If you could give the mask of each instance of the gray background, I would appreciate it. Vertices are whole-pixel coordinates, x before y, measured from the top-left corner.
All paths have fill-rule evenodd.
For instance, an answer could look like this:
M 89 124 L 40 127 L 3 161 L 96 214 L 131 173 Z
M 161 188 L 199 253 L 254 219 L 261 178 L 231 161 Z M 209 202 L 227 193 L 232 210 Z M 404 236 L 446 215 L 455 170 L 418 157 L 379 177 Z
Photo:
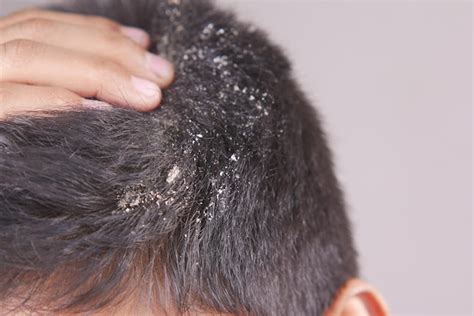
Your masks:
M 382 291 L 395 315 L 472 315 L 472 193 L 472 3 L 457 1 L 270 1 L 254 0 L 250 1 L 220 1 L 220 5 L 235 9 L 243 20 L 253 21 L 268 31 L 272 39 L 283 46 L 294 62 L 295 73 L 304 89 L 321 111 L 336 158 L 339 176 L 344 186 L 359 248 L 364 277 Z M 0 14 L 43 0 L 0 0 Z

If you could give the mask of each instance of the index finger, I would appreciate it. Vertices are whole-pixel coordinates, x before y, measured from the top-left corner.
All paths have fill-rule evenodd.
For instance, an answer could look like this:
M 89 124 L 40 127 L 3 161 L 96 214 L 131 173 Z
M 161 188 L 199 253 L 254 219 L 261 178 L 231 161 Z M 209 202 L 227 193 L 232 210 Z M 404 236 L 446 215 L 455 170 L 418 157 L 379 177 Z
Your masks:
M 122 25 L 110 19 L 100 16 L 88 15 L 84 15 L 73 13 L 67 13 L 32 8 L 15 12 L 0 19 L 0 29 L 25 20 L 39 18 L 53 20 L 65 23 L 73 24 L 89 28 L 94 28 L 107 31 L 125 33 L 130 32 L 130 28 Z M 149 37 L 143 30 L 143 40 L 141 46 L 146 47 L 149 45 Z M 133 28 L 137 32 L 135 28 Z

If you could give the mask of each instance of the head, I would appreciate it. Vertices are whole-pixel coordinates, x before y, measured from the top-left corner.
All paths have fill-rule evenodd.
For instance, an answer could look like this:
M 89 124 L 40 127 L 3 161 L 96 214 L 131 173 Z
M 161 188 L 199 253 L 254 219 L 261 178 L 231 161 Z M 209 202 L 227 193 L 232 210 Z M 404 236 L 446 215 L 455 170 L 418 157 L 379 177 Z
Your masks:
M 63 10 L 109 16 L 125 24 L 145 28 L 153 37 L 152 49 L 173 61 L 177 69 L 176 81 L 164 94 L 161 107 L 152 113 L 140 113 L 124 109 L 73 109 L 61 112 L 27 113 L 0 121 L 0 311 L 14 314 L 24 312 L 71 314 L 78 313 L 155 315 L 170 314 L 291 315 L 384 315 L 385 309 L 375 290 L 358 279 L 357 260 L 342 193 L 334 173 L 330 152 L 315 109 L 302 93 L 293 79 L 289 62 L 278 48 L 269 42 L 264 34 L 236 21 L 232 15 L 216 10 L 210 3 L 197 1 L 131 1 L 82 1 Z

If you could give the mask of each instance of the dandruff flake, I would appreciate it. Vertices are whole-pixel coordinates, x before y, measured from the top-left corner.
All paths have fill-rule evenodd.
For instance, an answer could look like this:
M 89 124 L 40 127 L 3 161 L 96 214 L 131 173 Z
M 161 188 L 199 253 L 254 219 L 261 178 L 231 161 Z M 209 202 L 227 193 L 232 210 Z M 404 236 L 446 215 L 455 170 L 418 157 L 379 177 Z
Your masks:
M 168 173 L 166 181 L 169 184 L 173 183 L 179 175 L 180 171 L 179 167 L 175 165 Z

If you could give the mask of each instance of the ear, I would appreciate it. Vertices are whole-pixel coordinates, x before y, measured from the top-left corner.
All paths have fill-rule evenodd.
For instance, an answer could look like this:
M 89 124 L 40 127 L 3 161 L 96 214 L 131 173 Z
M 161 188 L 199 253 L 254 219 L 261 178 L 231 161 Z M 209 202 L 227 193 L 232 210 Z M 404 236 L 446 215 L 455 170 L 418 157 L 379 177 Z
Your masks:
M 389 314 L 388 309 L 383 299 L 376 289 L 359 279 L 351 279 L 341 288 L 335 299 L 330 307 L 323 316 L 388 316 Z

